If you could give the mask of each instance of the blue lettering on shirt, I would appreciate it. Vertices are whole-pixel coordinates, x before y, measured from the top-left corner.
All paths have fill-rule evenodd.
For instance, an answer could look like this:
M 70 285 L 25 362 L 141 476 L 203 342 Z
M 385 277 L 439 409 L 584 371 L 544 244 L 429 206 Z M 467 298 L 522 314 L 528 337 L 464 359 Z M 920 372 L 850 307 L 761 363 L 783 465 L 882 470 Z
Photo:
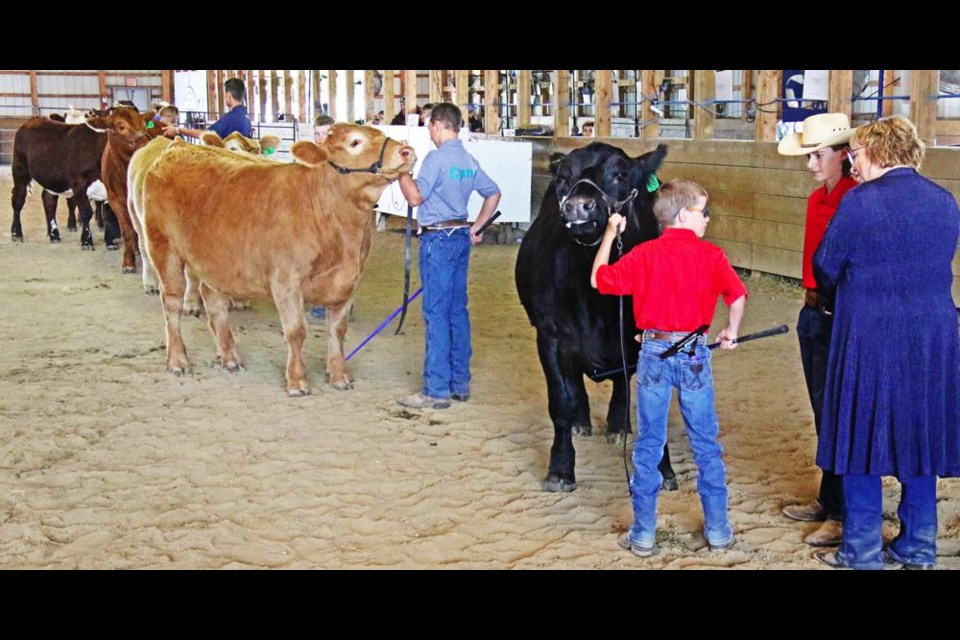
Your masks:
M 451 179 L 458 180 L 471 179 L 475 177 L 477 172 L 473 169 L 463 169 L 452 167 L 449 171 L 449 178 Z

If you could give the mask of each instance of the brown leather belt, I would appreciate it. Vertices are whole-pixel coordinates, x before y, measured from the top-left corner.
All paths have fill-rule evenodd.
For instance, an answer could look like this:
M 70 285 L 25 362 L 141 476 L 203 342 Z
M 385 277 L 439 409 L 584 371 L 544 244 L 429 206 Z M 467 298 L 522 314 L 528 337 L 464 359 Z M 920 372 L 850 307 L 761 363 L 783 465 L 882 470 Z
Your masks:
M 421 228 L 422 231 L 434 231 L 446 228 L 455 228 L 464 227 L 469 225 L 466 219 L 453 219 L 432 224 Z
M 660 340 L 672 342 L 676 342 L 683 339 L 691 333 L 691 331 L 679 332 L 664 332 L 653 330 L 645 330 L 643 333 L 643 339 L 654 340 Z M 706 340 L 706 333 L 696 339 L 704 341 Z

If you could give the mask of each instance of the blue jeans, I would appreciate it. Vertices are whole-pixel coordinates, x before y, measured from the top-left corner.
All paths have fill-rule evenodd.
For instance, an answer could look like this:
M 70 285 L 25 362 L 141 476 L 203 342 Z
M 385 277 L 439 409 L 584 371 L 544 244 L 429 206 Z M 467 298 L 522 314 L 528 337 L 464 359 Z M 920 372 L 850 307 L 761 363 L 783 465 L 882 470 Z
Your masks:
M 844 478 L 846 511 L 842 542 L 837 554 L 841 562 L 856 569 L 879 569 L 883 568 L 882 547 L 882 481 L 879 475 L 846 474 Z M 900 479 L 902 487 L 901 498 L 898 513 L 901 525 L 900 532 L 888 547 L 889 554 L 895 559 L 904 563 L 931 564 L 936 563 L 936 542 L 938 527 L 936 505 L 936 476 L 918 476 Z
M 422 311 L 425 324 L 425 352 L 423 372 L 423 393 L 429 397 L 445 399 L 450 397 L 451 393 L 470 394 L 470 359 L 472 355 L 470 319 L 467 307 L 467 280 L 471 242 L 468 228 L 460 228 L 448 233 L 443 230 L 420 235 L 419 262 L 420 277 L 423 289 Z
M 800 312 L 796 328 L 805 379 L 814 417 L 816 432 L 819 438 L 826 379 L 826 374 L 833 320 L 833 316 L 826 314 L 821 310 L 804 305 Z M 826 511 L 826 518 L 842 522 L 844 518 L 843 478 L 830 470 L 823 470 L 818 499 Z
M 710 352 L 702 342 L 696 345 L 695 360 L 685 351 L 662 360 L 658 355 L 670 347 L 670 342 L 658 340 L 644 340 L 637 371 L 637 416 L 638 430 L 633 453 L 634 473 L 629 482 L 634 512 L 634 522 L 629 531 L 629 540 L 647 548 L 655 543 L 657 500 L 662 481 L 658 467 L 667 438 L 668 413 L 673 388 L 677 388 L 679 404 L 698 471 L 697 487 L 704 513 L 704 535 L 711 545 L 724 544 L 732 539 L 733 531 L 728 519 L 728 495 L 722 458 L 723 449 L 717 440 L 719 427 L 714 405 L 714 391 Z

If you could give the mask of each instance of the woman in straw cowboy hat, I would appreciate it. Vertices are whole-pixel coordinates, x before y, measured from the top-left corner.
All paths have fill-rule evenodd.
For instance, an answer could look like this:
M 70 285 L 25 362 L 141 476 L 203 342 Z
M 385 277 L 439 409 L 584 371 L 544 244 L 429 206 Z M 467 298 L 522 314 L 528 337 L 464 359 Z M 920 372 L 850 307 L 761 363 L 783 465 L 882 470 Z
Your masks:
M 960 210 L 952 193 L 917 173 L 925 151 L 913 124 L 903 116 L 892 116 L 861 127 L 852 135 L 849 156 L 862 183 L 844 197 L 813 259 L 818 284 L 829 295 L 835 287 L 835 310 L 817 458 L 819 467 L 843 475 L 845 514 L 842 543 L 836 552 L 818 552 L 815 557 L 832 567 L 879 569 L 886 563 L 913 569 L 932 569 L 936 561 L 937 520 L 936 477 L 960 477 L 960 342 L 955 305 L 951 293 L 953 281 L 952 264 L 960 234 Z M 893 475 L 901 482 L 900 532 L 883 551 L 883 475 Z
M 811 116 L 803 121 L 801 132 L 788 135 L 779 144 L 778 153 L 790 156 L 807 155 L 807 167 L 812 177 L 823 185 L 808 197 L 802 265 L 802 284 L 806 291 L 804 303 L 797 322 L 797 330 L 804 373 L 818 437 L 821 431 L 821 418 L 833 316 L 825 307 L 819 294 L 813 272 L 812 258 L 844 194 L 858 183 L 850 176 L 851 166 L 846 154 L 851 131 L 847 115 L 840 113 L 824 113 Z M 805 537 L 804 542 L 815 547 L 839 545 L 841 540 L 844 502 L 842 477 L 824 469 L 817 499 L 805 504 L 792 504 L 783 508 L 783 515 L 798 521 L 823 523 L 818 529 Z

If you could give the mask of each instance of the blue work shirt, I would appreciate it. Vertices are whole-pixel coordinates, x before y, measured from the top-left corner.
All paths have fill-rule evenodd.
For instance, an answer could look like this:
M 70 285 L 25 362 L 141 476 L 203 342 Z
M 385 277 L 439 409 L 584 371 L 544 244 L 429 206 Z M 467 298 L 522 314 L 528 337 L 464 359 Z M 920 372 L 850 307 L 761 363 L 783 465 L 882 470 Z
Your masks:
M 236 105 L 208 128 L 216 133 L 222 138 L 226 138 L 230 133 L 237 132 L 246 137 L 250 137 L 252 132 L 252 126 L 247 114 L 247 110 L 245 106 L 241 105 Z
M 499 187 L 480 167 L 476 159 L 465 149 L 461 140 L 453 139 L 445 142 L 437 149 L 428 153 L 425 157 L 415 182 L 423 198 L 418 210 L 418 221 L 420 226 L 428 226 L 445 221 L 459 219 L 467 220 L 468 214 L 467 206 L 471 193 L 475 190 L 484 198 L 500 193 Z

